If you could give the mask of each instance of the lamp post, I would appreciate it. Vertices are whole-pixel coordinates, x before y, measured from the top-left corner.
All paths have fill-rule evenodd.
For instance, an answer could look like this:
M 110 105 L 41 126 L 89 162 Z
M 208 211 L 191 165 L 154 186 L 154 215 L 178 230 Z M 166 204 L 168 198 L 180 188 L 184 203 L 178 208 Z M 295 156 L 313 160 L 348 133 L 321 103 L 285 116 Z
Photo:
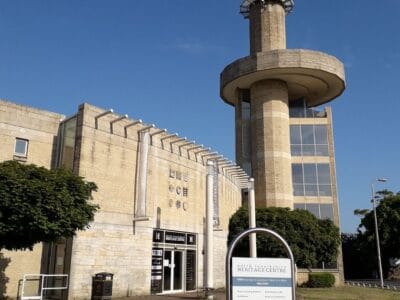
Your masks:
M 375 196 L 375 186 L 374 186 L 376 182 L 385 182 L 388 180 L 384 178 L 378 178 L 372 182 L 371 185 L 372 198 L 373 208 L 374 220 L 375 228 L 376 242 L 378 261 L 379 273 L 381 289 L 382 288 L 384 287 L 383 277 L 382 266 L 381 258 L 380 245 L 378 227 L 377 217 L 376 213 Z

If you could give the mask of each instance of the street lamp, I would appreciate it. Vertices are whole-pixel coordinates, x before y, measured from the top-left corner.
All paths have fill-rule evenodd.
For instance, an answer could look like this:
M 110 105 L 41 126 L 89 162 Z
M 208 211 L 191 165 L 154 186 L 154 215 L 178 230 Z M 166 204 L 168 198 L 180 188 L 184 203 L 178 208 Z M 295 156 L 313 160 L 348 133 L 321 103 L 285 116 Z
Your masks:
M 372 182 L 371 185 L 372 198 L 373 208 L 374 220 L 375 228 L 376 242 L 378 261 L 379 273 L 381 289 L 382 288 L 384 287 L 383 277 L 382 266 L 381 258 L 380 245 L 378 227 L 376 211 L 375 198 L 375 186 L 374 186 L 376 182 L 385 182 L 388 180 L 385 178 L 378 178 Z

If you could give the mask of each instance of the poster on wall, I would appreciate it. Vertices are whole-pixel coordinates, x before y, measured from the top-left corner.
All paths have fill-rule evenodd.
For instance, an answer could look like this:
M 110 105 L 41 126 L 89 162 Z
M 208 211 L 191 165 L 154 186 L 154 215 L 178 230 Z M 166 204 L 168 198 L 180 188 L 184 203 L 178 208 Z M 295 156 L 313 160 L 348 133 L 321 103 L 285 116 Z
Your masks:
M 290 259 L 278 258 L 260 258 L 232 257 L 232 299 L 271 300 L 292 300 L 292 286 L 291 263 Z
M 191 291 L 196 289 L 196 251 L 192 250 L 187 250 L 186 255 L 186 289 L 187 291 Z
M 151 294 L 157 294 L 162 292 L 162 288 L 163 260 L 163 249 L 161 248 L 152 248 L 152 255 L 151 276 Z

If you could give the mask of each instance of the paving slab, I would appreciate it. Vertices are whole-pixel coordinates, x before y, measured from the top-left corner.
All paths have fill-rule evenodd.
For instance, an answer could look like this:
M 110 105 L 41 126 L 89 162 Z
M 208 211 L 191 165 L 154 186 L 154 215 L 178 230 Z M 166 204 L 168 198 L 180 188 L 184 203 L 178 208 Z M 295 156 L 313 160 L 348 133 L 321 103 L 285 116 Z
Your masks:
M 120 298 L 113 298 L 113 300 L 140 300 L 138 299 L 145 300 L 167 300 L 182 299 L 180 300 L 189 299 L 207 299 L 205 296 L 204 292 L 195 292 L 191 293 L 169 294 L 158 295 L 142 296 L 136 296 Z M 224 291 L 215 291 L 213 294 L 213 299 L 216 300 L 225 300 L 225 295 Z

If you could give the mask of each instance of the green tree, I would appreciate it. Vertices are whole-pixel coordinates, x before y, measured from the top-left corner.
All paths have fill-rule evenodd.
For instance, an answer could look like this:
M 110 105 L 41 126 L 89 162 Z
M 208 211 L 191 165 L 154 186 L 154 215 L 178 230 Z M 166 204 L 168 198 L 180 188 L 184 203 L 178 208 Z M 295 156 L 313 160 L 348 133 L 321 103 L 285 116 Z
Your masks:
M 360 279 L 371 278 L 373 275 L 374 268 L 376 264 L 376 256 L 375 252 L 376 248 L 372 249 L 368 246 L 367 248 L 362 242 L 359 234 L 351 233 L 342 233 L 342 248 L 344 268 L 344 275 L 347 280 L 352 279 Z
M 321 267 L 323 263 L 326 265 L 336 262 L 340 240 L 339 229 L 329 219 L 321 220 L 305 210 L 296 210 L 292 211 L 286 208 L 271 208 L 256 209 L 256 226 L 270 229 L 277 232 L 287 241 L 290 246 L 296 261 L 297 266 L 310 268 L 317 267 Z M 257 248 L 258 256 L 263 257 L 287 257 L 283 248 L 280 243 L 273 238 L 262 234 L 257 234 Z M 229 225 L 229 233 L 228 242 L 230 242 L 240 233 L 248 228 L 248 211 L 246 207 L 242 207 L 231 217 Z M 249 256 L 249 246 L 248 239 L 244 239 L 237 247 L 234 255 L 239 256 Z
M 382 265 L 385 276 L 387 275 L 390 269 L 390 259 L 396 258 L 400 258 L 400 193 L 395 194 L 387 190 L 377 192 L 378 204 L 376 207 L 376 211 L 379 234 L 382 260 Z M 368 256 L 373 257 L 375 262 L 373 268 L 377 268 L 376 249 L 375 224 L 374 215 L 372 210 L 369 210 L 361 219 L 358 229 L 358 248 L 363 249 L 368 251 Z
M 92 192 L 98 190 L 94 182 L 85 182 L 82 177 L 77 176 L 68 170 L 62 169 L 51 170 L 33 165 L 26 165 L 13 161 L 0 162 L 0 249 L 16 250 L 21 249 L 31 249 L 35 243 L 56 241 L 61 238 L 73 236 L 77 230 L 83 230 L 87 228 L 89 223 L 93 218 L 98 206 L 87 202 L 91 197 Z

